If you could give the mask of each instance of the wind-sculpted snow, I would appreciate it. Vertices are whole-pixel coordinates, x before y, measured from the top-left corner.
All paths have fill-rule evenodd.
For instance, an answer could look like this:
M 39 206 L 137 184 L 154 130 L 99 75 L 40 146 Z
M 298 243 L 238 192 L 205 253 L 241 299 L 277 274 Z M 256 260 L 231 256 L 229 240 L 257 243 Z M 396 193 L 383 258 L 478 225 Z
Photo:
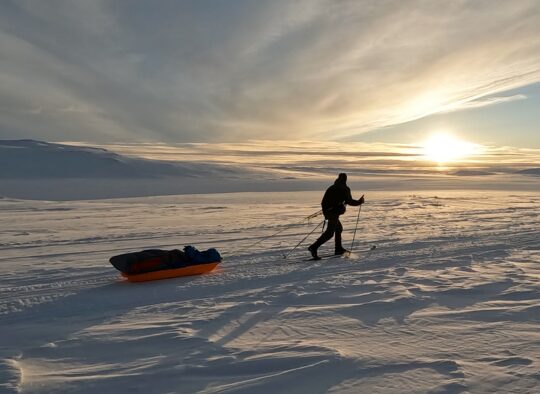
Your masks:
M 354 253 L 348 258 L 335 258 L 308 263 L 305 247 L 311 238 L 286 260 L 282 258 L 321 218 L 303 224 L 301 219 L 319 208 L 320 193 L 257 193 L 162 197 L 78 202 L 47 202 L 0 199 L 0 213 L 3 225 L 0 231 L 0 392 L 47 393 L 143 392 L 148 393 L 270 393 L 537 392 L 540 385 L 540 345 L 537 337 L 540 320 L 540 195 L 532 193 L 458 192 L 386 193 L 366 193 Z M 207 275 L 136 284 L 123 281 L 108 262 L 111 255 L 148 248 L 175 248 L 191 243 L 200 248 L 217 247 L 225 257 L 218 270 Z M 351 206 L 344 217 L 346 247 L 350 246 L 357 210 Z M 276 237 L 262 240 L 283 229 Z

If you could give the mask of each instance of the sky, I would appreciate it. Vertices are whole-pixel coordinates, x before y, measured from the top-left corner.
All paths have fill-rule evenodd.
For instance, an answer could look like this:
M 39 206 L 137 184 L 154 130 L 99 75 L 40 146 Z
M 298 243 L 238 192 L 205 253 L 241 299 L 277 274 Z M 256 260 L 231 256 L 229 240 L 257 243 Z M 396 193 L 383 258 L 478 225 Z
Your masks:
M 30 138 L 51 141 L 84 141 L 93 143 L 140 142 L 184 143 L 189 142 L 219 143 L 256 140 L 295 140 L 357 142 L 413 143 L 438 130 L 449 131 L 474 143 L 523 148 L 540 148 L 540 114 L 540 2 L 534 0 L 418 1 L 414 0 L 348 1 L 299 0 L 161 1 L 5 0 L 0 3 L 0 139 Z

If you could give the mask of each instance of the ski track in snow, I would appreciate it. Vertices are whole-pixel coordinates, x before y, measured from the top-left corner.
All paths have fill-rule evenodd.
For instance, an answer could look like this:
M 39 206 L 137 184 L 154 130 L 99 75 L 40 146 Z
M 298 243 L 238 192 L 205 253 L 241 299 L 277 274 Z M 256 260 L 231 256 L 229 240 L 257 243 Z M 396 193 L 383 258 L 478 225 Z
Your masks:
M 355 252 L 349 257 L 306 262 L 306 246 L 321 233 L 316 233 L 286 260 L 281 257 L 323 219 L 315 218 L 310 224 L 298 222 L 318 209 L 319 193 L 255 193 L 203 196 L 175 196 L 99 201 L 46 202 L 0 199 L 2 226 L 0 230 L 0 392 L 71 392 L 283 393 L 532 392 L 540 391 L 540 195 L 533 193 L 466 192 L 369 193 L 362 211 Z M 218 270 L 206 275 L 136 284 L 125 283 L 107 260 L 112 255 L 149 248 L 177 249 L 190 243 L 201 249 L 217 247 L 225 258 Z M 356 219 L 356 208 L 351 207 L 343 218 L 345 246 L 349 246 Z M 248 246 L 285 228 L 277 237 L 260 242 L 254 250 Z

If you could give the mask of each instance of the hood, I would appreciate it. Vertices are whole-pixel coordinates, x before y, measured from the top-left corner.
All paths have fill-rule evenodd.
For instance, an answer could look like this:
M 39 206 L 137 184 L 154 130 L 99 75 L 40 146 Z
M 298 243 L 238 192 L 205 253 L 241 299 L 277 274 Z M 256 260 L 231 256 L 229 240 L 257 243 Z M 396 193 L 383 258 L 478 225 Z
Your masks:
M 334 183 L 336 185 L 346 185 L 347 179 L 347 175 L 344 173 L 340 173 Z

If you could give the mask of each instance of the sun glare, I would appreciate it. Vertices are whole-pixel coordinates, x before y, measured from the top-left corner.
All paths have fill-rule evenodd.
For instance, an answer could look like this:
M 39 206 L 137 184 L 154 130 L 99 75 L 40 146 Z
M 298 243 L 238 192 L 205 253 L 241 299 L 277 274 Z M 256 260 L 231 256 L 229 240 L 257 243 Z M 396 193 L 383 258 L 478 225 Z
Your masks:
M 441 132 L 434 134 L 421 144 L 423 151 L 425 157 L 440 164 L 459 161 L 466 157 L 470 156 L 479 152 L 479 145 L 462 140 L 461 140 L 448 133 Z

